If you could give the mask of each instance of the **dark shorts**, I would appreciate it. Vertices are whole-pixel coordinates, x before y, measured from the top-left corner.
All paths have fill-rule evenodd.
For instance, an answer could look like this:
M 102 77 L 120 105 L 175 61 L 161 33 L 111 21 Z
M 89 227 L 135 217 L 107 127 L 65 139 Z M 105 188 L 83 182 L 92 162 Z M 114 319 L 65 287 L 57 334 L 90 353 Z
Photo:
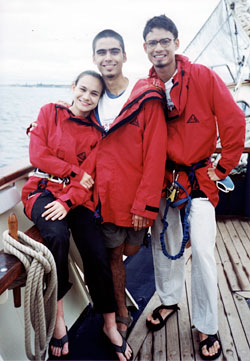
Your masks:
M 102 224 L 102 231 L 105 243 L 106 248 L 114 248 L 119 246 L 123 243 L 125 242 L 126 244 L 138 246 L 142 245 L 146 233 L 146 229 L 143 229 L 139 231 L 135 231 L 132 227 L 126 227 L 118 226 L 112 223 L 106 223 Z

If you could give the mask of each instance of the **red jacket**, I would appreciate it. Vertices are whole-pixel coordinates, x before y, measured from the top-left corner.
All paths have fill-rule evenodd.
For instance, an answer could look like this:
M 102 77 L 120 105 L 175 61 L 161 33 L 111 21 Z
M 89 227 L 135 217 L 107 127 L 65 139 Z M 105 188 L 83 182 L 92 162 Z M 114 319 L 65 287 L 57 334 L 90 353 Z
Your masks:
M 132 213 L 152 219 L 155 219 L 158 213 L 164 177 L 166 156 L 167 136 L 166 122 L 162 104 L 165 94 L 159 86 L 159 80 L 150 79 L 137 81 L 128 100 L 109 130 L 100 141 L 96 150 L 96 177 L 94 189 L 94 196 L 95 204 L 99 205 L 103 222 L 110 222 L 120 226 L 132 227 Z
M 70 177 L 70 184 L 66 185 L 52 182 L 45 179 L 47 188 L 67 210 L 81 204 L 94 211 L 93 201 L 91 199 L 92 192 L 88 191 L 79 183 L 84 172 L 84 161 L 100 139 L 101 133 L 97 124 L 94 120 L 82 118 L 74 116 L 70 110 L 62 106 L 50 103 L 42 107 L 38 116 L 36 128 L 31 132 L 29 149 L 30 157 L 30 161 L 34 167 L 38 168 L 45 172 L 62 178 L 66 177 Z M 22 198 L 25 208 L 26 213 L 30 218 L 33 205 L 40 193 L 35 193 L 32 197 L 29 193 L 34 192 L 38 189 L 38 184 L 41 179 L 32 175 L 24 186 L 22 192 Z
M 235 102 L 232 96 L 224 83 L 214 71 L 202 65 L 196 64 L 191 64 L 188 58 L 177 54 L 176 58 L 178 71 L 174 77 L 174 84 L 170 93 L 171 98 L 175 106 L 174 110 L 170 112 L 167 120 L 168 136 L 168 149 L 167 158 L 178 164 L 183 165 L 190 166 L 212 155 L 216 149 L 217 137 L 217 127 L 219 132 L 222 148 L 221 158 L 216 168 L 216 174 L 223 180 L 238 163 L 243 150 L 245 138 L 245 119 L 244 114 Z M 196 174 L 200 188 L 208 197 L 215 207 L 218 200 L 218 190 L 214 181 L 210 180 L 207 174 L 207 169 L 211 164 L 197 170 Z M 191 191 L 189 182 L 185 172 L 180 172 L 178 180 L 189 192 Z M 149 77 L 157 79 L 157 75 L 153 67 L 151 68 Z M 168 182 L 172 182 L 172 172 L 167 171 L 166 176 Z M 184 196 L 181 191 L 179 196 Z M 164 87 L 163 83 L 160 84 Z

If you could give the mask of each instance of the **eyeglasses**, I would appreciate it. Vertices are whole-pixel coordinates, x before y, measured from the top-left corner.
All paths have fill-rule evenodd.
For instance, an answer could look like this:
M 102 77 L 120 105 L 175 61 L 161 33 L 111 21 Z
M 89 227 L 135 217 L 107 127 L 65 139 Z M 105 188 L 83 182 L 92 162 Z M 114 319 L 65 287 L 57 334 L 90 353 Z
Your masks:
M 150 40 L 146 42 L 146 45 L 150 48 L 152 49 L 156 47 L 159 42 L 160 44 L 163 48 L 167 48 L 170 44 L 172 40 L 175 40 L 173 39 L 168 38 L 164 38 L 162 39 L 158 40 L 160 41 L 154 40 Z

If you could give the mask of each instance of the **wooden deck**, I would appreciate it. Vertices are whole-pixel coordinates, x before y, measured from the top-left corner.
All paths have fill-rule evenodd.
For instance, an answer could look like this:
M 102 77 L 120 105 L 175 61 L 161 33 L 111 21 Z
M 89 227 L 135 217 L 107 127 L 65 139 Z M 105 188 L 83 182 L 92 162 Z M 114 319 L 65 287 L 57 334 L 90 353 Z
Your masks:
M 247 301 L 250 296 L 250 220 L 228 219 L 217 219 L 217 237 L 216 254 L 218 277 L 219 335 L 222 343 L 223 353 L 220 360 L 250 361 L 250 310 Z M 179 304 L 181 310 L 167 321 L 166 328 L 154 333 L 148 331 L 145 325 L 146 315 L 160 304 L 159 297 L 155 294 L 150 301 L 131 332 L 128 340 L 134 351 L 135 360 L 148 361 L 163 361 L 167 360 L 176 361 L 182 360 L 183 361 L 201 360 L 199 353 L 199 349 L 198 334 L 196 329 L 192 328 L 191 318 L 191 300 L 190 296 L 191 265 L 192 259 L 191 248 L 186 250 L 186 264 L 187 268 L 186 287 L 186 296 L 182 303 Z

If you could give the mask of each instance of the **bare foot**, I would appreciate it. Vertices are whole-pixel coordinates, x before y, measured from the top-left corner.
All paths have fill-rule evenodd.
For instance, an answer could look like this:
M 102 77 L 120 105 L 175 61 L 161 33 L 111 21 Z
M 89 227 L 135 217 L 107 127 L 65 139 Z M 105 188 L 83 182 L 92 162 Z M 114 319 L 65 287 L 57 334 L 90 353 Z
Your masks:
M 53 335 L 54 338 L 60 339 L 64 336 L 67 334 L 65 323 L 63 318 L 59 317 L 57 317 L 56 323 Z M 69 347 L 68 342 L 66 342 L 63 347 L 62 350 L 60 347 L 56 347 L 52 345 L 51 346 L 52 355 L 59 357 L 62 355 L 65 355 L 69 353 Z
M 218 341 L 215 341 L 212 347 L 208 347 L 210 348 L 207 350 L 207 346 L 205 344 L 202 348 L 202 354 L 205 356 L 213 356 L 217 354 L 219 349 L 220 349 L 220 345 Z M 205 334 L 201 332 L 199 332 L 199 337 L 200 341 L 202 341 L 208 338 L 208 335 Z
M 103 332 L 104 330 L 104 332 L 111 342 L 112 343 L 118 346 L 121 346 L 123 342 L 122 336 L 121 335 L 117 329 L 116 327 L 107 328 L 104 324 Z M 125 358 L 124 355 L 122 353 L 118 352 L 116 352 L 118 357 L 120 361 L 125 361 L 130 359 L 132 354 L 132 351 L 128 344 L 127 345 L 125 353 Z
M 172 312 L 173 312 L 173 309 L 163 309 L 159 310 L 160 315 L 162 316 L 163 320 Z M 154 319 L 152 313 L 151 313 L 147 316 L 147 320 L 153 324 L 155 324 L 155 325 L 160 323 L 159 319 Z

